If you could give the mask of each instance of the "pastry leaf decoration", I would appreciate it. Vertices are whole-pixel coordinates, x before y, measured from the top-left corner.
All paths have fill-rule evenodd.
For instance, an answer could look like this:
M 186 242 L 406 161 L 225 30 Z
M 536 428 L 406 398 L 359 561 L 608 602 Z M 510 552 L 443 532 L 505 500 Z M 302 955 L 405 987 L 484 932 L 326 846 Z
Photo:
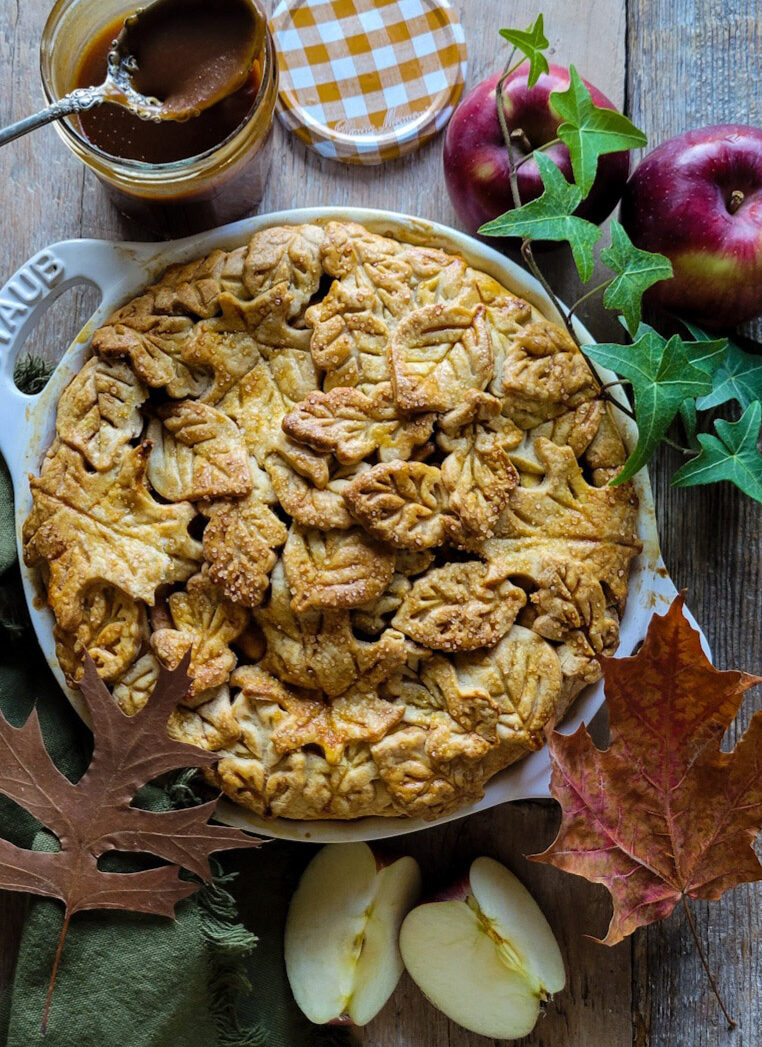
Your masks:
M 557 130 L 558 137 L 568 147 L 575 181 L 584 197 L 590 192 L 597 173 L 598 160 L 601 155 L 646 146 L 647 138 L 625 115 L 615 110 L 596 106 L 574 65 L 569 66 L 570 84 L 565 92 L 553 92 L 550 96 L 550 104 L 564 121 Z
M 682 901 L 690 918 L 688 898 L 712 900 L 738 884 L 762 880 L 762 866 L 752 847 L 762 824 L 762 711 L 756 713 L 742 738 L 731 752 L 721 750 L 722 738 L 740 708 L 745 691 L 762 680 L 739 671 L 718 671 L 701 649 L 700 636 L 683 614 L 683 596 L 678 596 L 664 616 L 653 616 L 643 645 L 634 657 L 601 659 L 610 721 L 610 745 L 604 752 L 595 747 L 584 725 L 569 737 L 550 732 L 548 741 L 552 764 L 551 792 L 562 808 L 562 822 L 556 841 L 534 859 L 605 885 L 612 897 L 613 915 L 603 944 L 614 945 L 637 928 L 664 918 Z
M 597 107 L 574 65 L 569 67 L 569 87 L 550 94 L 551 106 L 561 120 L 554 139 L 541 143 L 519 158 L 514 147 L 514 136 L 522 137 L 522 129 L 508 127 L 509 116 L 502 102 L 502 87 L 518 66 L 513 60 L 517 50 L 531 59 L 536 48 L 534 37 L 544 28 L 541 19 L 529 30 L 500 29 L 501 36 L 514 47 L 496 90 L 496 110 L 508 158 L 512 209 L 479 228 L 482 235 L 519 238 L 523 262 L 540 284 L 582 355 L 613 370 L 625 382 L 606 382 L 597 397 L 638 423 L 640 434 L 635 451 L 613 483 L 621 483 L 647 464 L 662 441 L 676 447 L 689 459 L 674 477 L 678 487 L 727 479 L 751 497 L 762 501 L 753 432 L 748 428 L 757 415 L 744 413 L 742 429 L 721 427 L 710 433 L 700 414 L 734 400 L 743 412 L 757 402 L 762 410 L 762 357 L 745 351 L 726 339 L 715 339 L 686 322 L 694 342 L 665 337 L 641 322 L 643 297 L 655 283 L 672 277 L 672 265 L 665 256 L 635 247 L 618 221 L 611 222 L 611 244 L 600 251 L 598 270 L 604 266 L 611 270 L 603 280 L 584 290 L 569 308 L 558 299 L 533 252 L 534 241 L 568 242 L 581 282 L 590 283 L 594 270 L 594 247 L 602 233 L 577 213 L 596 183 L 600 156 L 647 145 L 646 136 L 621 112 Z M 601 294 L 604 307 L 620 312 L 634 343 L 630 346 L 585 346 L 574 316 L 583 303 Z M 524 204 L 520 196 L 517 171 L 530 158 L 536 162 L 545 190 L 541 196 Z M 573 176 L 571 183 L 543 149 L 560 143 L 567 148 Z M 635 392 L 634 411 L 626 396 L 612 395 L 608 386 L 630 384 Z M 677 416 L 683 425 L 683 445 L 675 440 L 669 431 Z M 743 451 L 734 445 L 743 429 Z M 730 426 L 740 424 L 738 411 Z
M 47 559 L 50 564 L 49 594 L 53 593 L 59 609 L 58 618 L 64 629 L 75 629 L 81 620 L 87 591 L 93 584 L 111 583 L 136 599 L 151 601 L 157 585 L 166 580 L 185 580 L 193 574 L 202 552 L 201 545 L 192 538 L 187 529 L 195 513 L 190 503 L 164 504 L 156 500 L 146 483 L 146 460 L 151 448 L 147 441 L 127 451 L 107 470 L 90 475 L 80 454 L 63 443 L 43 464 L 40 476 L 30 481 L 37 507 L 24 524 L 25 555 L 30 566 Z M 75 545 L 66 542 L 66 534 L 74 532 L 83 537 Z
M 26 850 L 0 838 L 0 888 L 58 899 L 65 905 L 64 920 L 43 1019 L 44 1032 L 58 965 L 70 920 L 78 912 L 95 909 L 123 910 L 173 917 L 176 904 L 212 878 L 208 858 L 216 851 L 259 845 L 260 841 L 232 828 L 209 824 L 217 801 L 186 809 L 164 812 L 145 811 L 131 805 L 137 790 L 160 775 L 179 768 L 210 765 L 217 758 L 207 751 L 171 739 L 167 733 L 167 719 L 189 689 L 189 652 L 174 671 L 163 669 L 147 706 L 131 717 L 122 712 L 99 677 L 91 659 L 85 654 L 84 674 L 79 686 L 92 722 L 95 748 L 90 766 L 78 782 L 73 783 L 56 768 L 45 748 L 36 711 L 17 729 L 0 716 L 0 793 L 19 804 L 57 837 L 61 849 L 53 852 Z M 138 852 L 163 859 L 167 864 L 139 872 L 119 873 L 99 869 L 98 858 L 109 851 Z M 197 879 L 180 878 L 181 868 L 192 872 Z
M 532 87 L 543 73 L 548 73 L 549 69 L 547 58 L 543 52 L 549 47 L 549 42 L 544 33 L 544 14 L 540 13 L 535 22 L 525 30 L 521 30 L 506 28 L 499 31 L 501 36 L 506 40 L 529 61 L 528 87 Z

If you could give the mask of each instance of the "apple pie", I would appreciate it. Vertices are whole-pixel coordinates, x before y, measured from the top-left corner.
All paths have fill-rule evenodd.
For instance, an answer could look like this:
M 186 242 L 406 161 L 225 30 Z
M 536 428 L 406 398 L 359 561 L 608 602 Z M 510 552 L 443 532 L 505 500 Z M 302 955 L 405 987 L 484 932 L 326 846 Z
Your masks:
M 379 235 L 351 222 L 267 228 L 240 248 L 174 267 L 113 315 L 92 337 L 92 354 L 59 399 L 55 439 L 31 484 L 34 502 L 23 533 L 26 564 L 39 568 L 53 614 L 58 660 L 69 682 L 76 683 L 87 650 L 125 712 L 134 713 L 147 699 L 161 663 L 175 667 L 190 648 L 192 685 L 170 721 L 170 733 L 218 754 L 211 778 L 231 799 L 265 817 L 351 819 L 369 815 L 438 817 L 480 797 L 489 777 L 543 744 L 545 726 L 559 719 L 582 688 L 600 678 L 599 656 L 615 651 L 632 558 L 640 551 L 633 485 L 608 486 L 627 456 L 593 374 L 567 333 L 490 277 L 453 254 Z

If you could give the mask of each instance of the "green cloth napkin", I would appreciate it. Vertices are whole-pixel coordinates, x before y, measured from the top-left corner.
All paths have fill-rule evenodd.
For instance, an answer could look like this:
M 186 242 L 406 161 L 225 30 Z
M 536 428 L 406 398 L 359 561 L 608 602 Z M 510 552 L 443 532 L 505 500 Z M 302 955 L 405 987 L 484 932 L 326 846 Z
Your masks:
M 295 1005 L 286 979 L 282 950 L 283 927 L 289 898 L 314 847 L 271 841 L 258 850 L 227 853 L 214 881 L 177 906 L 175 921 L 141 914 L 90 912 L 75 915 L 69 929 L 56 982 L 46 1037 L 39 1032 L 46 992 L 62 922 L 62 905 L 41 898 L 30 901 L 14 979 L 0 1006 L 0 1045 L 26 1047 L 38 1043 L 53 1047 L 314 1047 L 348 1043 L 346 1030 L 310 1025 Z M 62 771 L 75 780 L 87 766 L 91 749 L 91 734 L 75 715 L 45 663 L 26 613 L 16 555 L 11 484 L 4 464 L 0 458 L 0 712 L 17 727 L 36 705 L 48 751 Z M 0 795 L 0 835 L 20 846 L 41 849 L 57 848 L 55 838 L 18 806 Z M 187 776 L 164 790 L 150 785 L 140 792 L 137 802 L 150 809 L 168 809 L 188 800 Z M 136 858 L 108 856 L 110 868 L 136 869 Z

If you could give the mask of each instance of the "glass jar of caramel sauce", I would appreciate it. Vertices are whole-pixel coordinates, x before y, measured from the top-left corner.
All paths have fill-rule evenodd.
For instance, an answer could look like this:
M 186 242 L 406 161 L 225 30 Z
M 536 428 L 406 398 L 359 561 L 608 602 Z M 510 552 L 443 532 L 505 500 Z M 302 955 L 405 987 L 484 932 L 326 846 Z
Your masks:
M 261 200 L 271 160 L 271 134 L 278 84 L 277 58 L 269 29 L 242 87 L 186 120 L 147 121 L 110 102 L 54 124 L 68 148 L 96 174 L 122 212 L 163 235 L 179 235 L 232 221 L 252 211 Z M 105 79 L 108 52 L 128 16 L 139 6 L 139 0 L 57 0 L 44 28 L 41 46 L 41 72 L 45 97 L 52 102 L 74 88 L 101 83 Z M 208 12 L 209 0 L 188 0 L 189 19 L 206 3 Z M 264 19 L 257 0 L 237 0 L 255 10 Z M 168 61 L 177 62 L 182 53 L 182 39 L 177 50 L 170 51 Z

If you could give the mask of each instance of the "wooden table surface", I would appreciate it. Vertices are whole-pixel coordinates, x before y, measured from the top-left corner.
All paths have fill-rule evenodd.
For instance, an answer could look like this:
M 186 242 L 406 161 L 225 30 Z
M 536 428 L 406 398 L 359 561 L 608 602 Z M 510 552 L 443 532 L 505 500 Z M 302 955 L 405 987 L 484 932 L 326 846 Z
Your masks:
M 529 864 L 522 855 L 543 849 L 554 836 L 559 814 L 551 801 L 509 805 L 408 839 L 430 882 L 445 876 L 448 868 L 482 852 L 503 859 L 533 890 L 559 937 L 569 973 L 569 983 L 524 1045 L 547 1047 L 757 1047 L 762 1025 L 762 886 L 740 887 L 714 904 L 695 904 L 696 921 L 710 961 L 740 1026 L 732 1035 L 724 1026 L 680 912 L 609 950 L 583 936 L 604 934 L 610 912 L 606 891 L 552 869 Z M 571 63 L 629 113 L 654 144 L 691 127 L 720 122 L 762 123 L 760 0 L 546 0 L 542 7 L 555 62 Z M 759 672 L 762 662 L 762 588 L 760 584 L 760 507 L 726 485 L 678 491 L 668 484 L 676 462 L 665 453 L 651 467 L 664 558 L 678 587 L 687 587 L 689 603 L 710 640 L 717 664 Z M 2 280 L 43 245 L 67 237 L 147 238 L 117 215 L 94 178 L 71 157 L 49 127 L 0 151 L 0 204 L 3 247 Z M 260 211 L 306 205 L 351 204 L 387 207 L 459 225 L 443 188 L 440 138 L 415 155 L 380 168 L 351 168 L 320 160 L 277 127 L 272 173 Z M 50 5 L 46 0 L 4 0 L 0 6 L 0 124 L 30 113 L 39 102 L 38 53 L 40 33 Z M 388 1006 L 358 1037 L 366 1047 L 480 1047 L 488 1042 L 453 1025 L 425 1001 L 405 976 Z M 469 48 L 469 85 L 498 69 L 505 58 L 496 30 L 502 25 L 525 26 L 536 17 L 538 6 L 527 0 L 453 0 L 462 15 Z M 66 294 L 35 334 L 34 350 L 56 356 L 80 326 L 93 304 L 92 293 Z M 11 973 L 22 906 L 18 897 L 0 896 L 0 985 Z M 576 287 L 565 256 L 551 260 L 558 291 L 569 300 Z M 595 306 L 583 315 L 598 336 L 616 331 Z M 762 698 L 752 692 L 730 737 L 734 739 Z

